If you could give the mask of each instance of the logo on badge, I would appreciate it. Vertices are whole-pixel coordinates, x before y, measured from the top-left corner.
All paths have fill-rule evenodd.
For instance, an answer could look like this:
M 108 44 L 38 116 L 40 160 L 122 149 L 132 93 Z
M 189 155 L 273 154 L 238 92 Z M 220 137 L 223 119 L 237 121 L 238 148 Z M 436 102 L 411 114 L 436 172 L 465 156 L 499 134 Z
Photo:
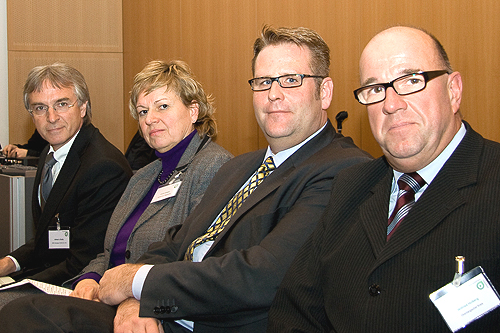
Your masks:
M 483 281 L 479 281 L 476 285 L 476 287 L 480 290 L 484 289 L 485 285 L 484 285 Z

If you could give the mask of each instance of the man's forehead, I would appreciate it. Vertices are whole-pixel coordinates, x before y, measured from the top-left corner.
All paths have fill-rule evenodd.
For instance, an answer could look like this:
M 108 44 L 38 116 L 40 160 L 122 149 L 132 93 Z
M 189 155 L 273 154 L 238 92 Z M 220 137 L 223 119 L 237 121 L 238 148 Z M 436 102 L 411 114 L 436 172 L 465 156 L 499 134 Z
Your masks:
M 309 48 L 292 43 L 282 43 L 274 45 L 269 45 L 263 48 L 259 54 L 256 59 L 256 67 L 258 67 L 264 63 L 268 64 L 270 62 L 282 63 L 287 62 L 302 63 L 309 64 L 310 56 L 310 52 Z
M 430 37 L 422 32 L 417 30 L 416 34 L 413 28 L 408 30 L 399 30 L 382 33 L 374 37 L 365 48 L 360 59 L 360 81 L 365 84 L 390 80 L 406 74 L 413 73 L 422 70 L 433 70 L 438 69 L 439 61 L 439 57 L 433 43 L 430 41 Z
M 34 99 L 54 99 L 58 100 L 67 99 L 71 99 L 75 97 L 75 95 L 72 87 L 58 87 L 54 85 L 44 83 L 41 88 L 34 91 L 29 94 L 29 97 L 32 102 L 34 102 Z

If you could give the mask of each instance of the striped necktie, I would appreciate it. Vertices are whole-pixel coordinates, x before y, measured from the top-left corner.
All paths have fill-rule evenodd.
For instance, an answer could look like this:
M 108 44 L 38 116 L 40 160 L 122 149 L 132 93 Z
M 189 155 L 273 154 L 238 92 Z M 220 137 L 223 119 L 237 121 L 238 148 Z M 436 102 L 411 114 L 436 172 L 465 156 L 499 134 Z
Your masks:
M 403 219 L 407 214 L 415 202 L 415 195 L 425 183 L 422 177 L 415 172 L 401 175 L 398 181 L 399 190 L 396 205 L 388 221 L 387 236 L 387 242 L 393 234 L 395 230 Z
M 223 209 L 220 214 L 215 223 L 210 226 L 205 234 L 195 239 L 188 248 L 185 254 L 184 260 L 193 261 L 193 256 L 194 248 L 208 241 L 213 241 L 229 222 L 231 218 L 242 205 L 246 199 L 262 182 L 275 168 L 273 159 L 270 155 L 252 176 L 248 184 L 236 194 L 232 198 Z
M 54 152 L 50 152 L 46 157 L 45 163 L 42 172 L 40 188 L 41 192 L 41 205 L 42 210 L 48 197 L 51 191 L 53 183 L 52 168 L 57 161 L 54 157 Z

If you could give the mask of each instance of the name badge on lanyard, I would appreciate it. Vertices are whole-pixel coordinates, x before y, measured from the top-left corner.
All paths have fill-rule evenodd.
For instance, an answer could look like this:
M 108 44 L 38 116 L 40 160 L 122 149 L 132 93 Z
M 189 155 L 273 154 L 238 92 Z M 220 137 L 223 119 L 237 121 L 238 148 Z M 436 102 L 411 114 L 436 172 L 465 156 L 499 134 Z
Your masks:
M 166 199 L 172 197 L 174 197 L 177 193 L 182 183 L 181 181 L 171 184 L 164 185 L 159 187 L 156 192 L 151 202 L 152 203 Z
M 169 180 L 167 184 L 165 185 L 160 185 L 151 201 L 151 203 L 152 203 L 166 199 L 172 197 L 174 197 L 177 193 L 182 183 L 181 176 L 183 173 L 182 171 L 178 173 L 177 173 L 173 179 Z
M 456 258 L 459 267 L 453 281 L 436 291 L 430 294 L 429 297 L 439 311 L 451 331 L 455 332 L 463 328 L 470 323 L 480 318 L 500 305 L 500 297 L 481 266 L 478 266 L 466 273 L 462 275 L 464 258 L 460 256 Z
M 70 249 L 70 232 L 69 228 L 65 227 L 61 228 L 59 217 L 59 214 L 56 214 L 55 218 L 57 219 L 55 230 L 49 230 L 48 235 L 49 239 L 48 240 L 49 249 Z

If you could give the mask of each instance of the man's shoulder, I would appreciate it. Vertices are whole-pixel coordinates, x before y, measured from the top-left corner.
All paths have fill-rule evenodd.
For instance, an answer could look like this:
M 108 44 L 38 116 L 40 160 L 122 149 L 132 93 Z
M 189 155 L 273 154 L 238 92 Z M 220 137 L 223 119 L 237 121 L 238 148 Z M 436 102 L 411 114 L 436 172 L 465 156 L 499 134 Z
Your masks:
M 290 163 L 293 163 L 296 168 L 303 167 L 307 168 L 312 167 L 319 170 L 331 170 L 335 175 L 341 170 L 356 164 L 373 160 L 372 156 L 356 146 L 352 139 L 335 133 L 324 145 L 320 146 L 312 140 L 303 146 L 290 157 Z
M 81 151 L 82 156 L 87 155 L 92 155 L 96 158 L 101 159 L 107 159 L 107 158 L 120 160 L 120 162 L 126 161 L 125 157 L 121 151 L 104 137 L 97 128 L 91 124 L 86 126 L 82 127 L 80 134 L 83 135 L 75 140 L 75 144 L 77 144 L 75 148 Z
M 131 176 L 132 172 L 128 163 L 122 152 L 111 143 L 102 135 L 98 129 L 91 124 L 82 127 L 74 143 L 68 156 L 69 161 L 79 159 L 84 171 L 94 172 L 97 169 L 101 170 L 106 168 L 109 172 L 116 171 L 125 172 Z

